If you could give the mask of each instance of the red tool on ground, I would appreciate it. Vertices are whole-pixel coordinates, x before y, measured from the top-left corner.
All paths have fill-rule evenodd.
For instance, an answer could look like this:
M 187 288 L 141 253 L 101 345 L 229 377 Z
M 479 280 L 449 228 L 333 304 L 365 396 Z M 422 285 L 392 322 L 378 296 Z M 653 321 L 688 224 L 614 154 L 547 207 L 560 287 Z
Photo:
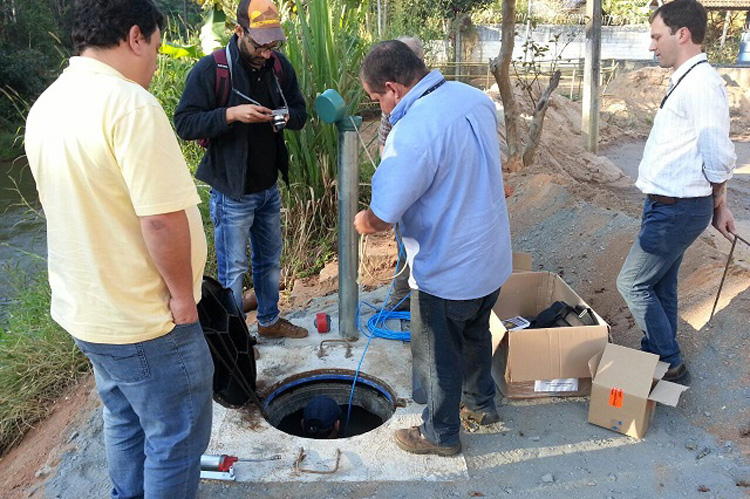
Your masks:
M 256 462 L 277 460 L 281 459 L 281 455 L 276 455 L 265 458 L 237 458 L 239 457 L 224 454 L 218 455 L 213 455 L 205 454 L 201 456 L 200 465 L 200 478 L 205 479 L 236 481 L 234 465 L 239 462 Z
M 320 335 L 321 334 L 330 332 L 330 316 L 326 313 L 322 312 L 316 314 L 316 317 L 314 321 L 314 325 Z

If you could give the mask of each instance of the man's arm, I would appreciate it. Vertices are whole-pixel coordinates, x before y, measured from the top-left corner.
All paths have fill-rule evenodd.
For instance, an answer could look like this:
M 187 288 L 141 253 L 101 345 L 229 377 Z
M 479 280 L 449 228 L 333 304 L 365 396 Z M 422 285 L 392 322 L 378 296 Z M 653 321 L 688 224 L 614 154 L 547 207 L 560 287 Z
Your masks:
M 216 137 L 225 133 L 230 129 L 226 107 L 219 107 L 215 96 L 216 65 L 213 57 L 209 55 L 200 60 L 189 72 L 183 92 L 174 114 L 174 122 L 177 135 L 184 140 L 190 140 Z
M 196 322 L 198 318 L 197 308 L 193 293 L 193 279 L 191 261 L 191 244 L 189 224 L 184 210 L 170 213 L 140 217 L 141 230 L 149 253 L 158 271 L 164 280 L 170 292 L 170 300 L 169 305 L 175 324 L 181 324 Z
M 374 214 L 370 208 L 366 210 L 362 210 L 355 215 L 354 224 L 355 228 L 359 234 L 364 235 L 374 234 L 379 232 L 383 232 L 393 227 L 393 225 L 383 221 Z
M 727 193 L 726 182 L 718 184 L 712 184 L 714 200 L 714 211 L 712 225 L 723 235 L 730 241 L 734 241 L 734 233 L 736 233 L 735 222 L 733 215 L 727 205 Z
M 728 102 L 725 88 L 714 85 L 709 85 L 697 89 L 689 95 L 689 118 L 697 138 L 698 149 L 703 163 L 703 172 L 707 180 L 712 184 L 722 184 L 731 178 L 736 165 L 736 156 L 734 146 L 730 139 L 730 119 Z

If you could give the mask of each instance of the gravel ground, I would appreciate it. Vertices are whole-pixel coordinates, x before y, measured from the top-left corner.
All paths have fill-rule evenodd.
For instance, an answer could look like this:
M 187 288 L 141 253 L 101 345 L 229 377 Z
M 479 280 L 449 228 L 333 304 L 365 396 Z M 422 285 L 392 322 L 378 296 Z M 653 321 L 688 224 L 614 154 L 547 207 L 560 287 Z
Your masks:
M 707 324 L 706 303 L 710 306 L 726 256 L 726 245 L 709 234 L 687 254 L 682 276 L 681 335 L 688 362 L 694 374 L 693 383 L 677 408 L 658 407 L 654 421 L 644 440 L 638 441 L 586 423 L 587 399 L 548 399 L 529 402 L 498 399 L 503 421 L 476 433 L 463 433 L 465 474 L 448 482 L 432 480 L 348 482 L 345 476 L 321 476 L 317 482 L 299 481 L 240 483 L 202 482 L 199 498 L 354 497 L 358 498 L 441 497 L 543 497 L 616 498 L 688 497 L 733 498 L 750 497 L 750 437 L 741 435 L 742 428 L 750 421 L 750 371 L 746 363 L 750 344 L 747 320 L 750 302 L 746 269 L 738 267 L 730 274 L 732 284 L 717 316 Z M 640 337 L 614 288 L 614 279 L 638 226 L 638 206 L 631 190 L 593 191 L 581 186 L 565 186 L 546 175 L 517 176 L 510 179 L 517 192 L 509 203 L 516 247 L 533 253 L 536 268 L 559 272 L 611 325 L 614 342 L 634 347 Z M 108 486 L 99 412 L 89 408 L 83 424 L 66 429 L 66 447 L 57 464 L 38 473 L 46 481 L 31 492 L 31 497 L 70 498 L 107 496 Z M 616 163 L 632 162 L 642 148 L 631 144 L 607 152 Z M 750 156 L 750 148 L 742 146 L 743 154 Z

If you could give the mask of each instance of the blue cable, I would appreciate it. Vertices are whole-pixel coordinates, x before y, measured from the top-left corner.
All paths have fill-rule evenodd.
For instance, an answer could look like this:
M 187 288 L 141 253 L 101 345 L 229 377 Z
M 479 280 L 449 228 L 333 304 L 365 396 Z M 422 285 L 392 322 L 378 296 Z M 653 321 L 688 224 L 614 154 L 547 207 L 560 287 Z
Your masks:
M 395 311 L 410 295 L 409 291 L 391 310 L 386 310 L 385 305 L 380 308 L 363 301 L 358 304 L 357 311 L 357 328 L 368 340 L 354 375 L 348 405 L 346 424 L 342 435 L 347 436 L 352 406 L 354 392 L 361 367 L 370 344 L 374 338 L 381 338 L 406 342 L 410 342 L 410 331 L 395 331 L 390 329 L 387 324 L 387 320 L 410 320 L 410 312 L 404 311 Z M 368 321 L 366 330 L 363 328 L 361 322 L 361 305 L 363 304 L 377 311 Z M 405 256 L 404 252 L 404 248 L 400 238 L 397 232 L 397 240 L 399 248 L 399 257 L 394 274 L 398 271 L 399 265 Z M 383 303 L 387 304 L 394 285 L 395 279 L 392 280 Z

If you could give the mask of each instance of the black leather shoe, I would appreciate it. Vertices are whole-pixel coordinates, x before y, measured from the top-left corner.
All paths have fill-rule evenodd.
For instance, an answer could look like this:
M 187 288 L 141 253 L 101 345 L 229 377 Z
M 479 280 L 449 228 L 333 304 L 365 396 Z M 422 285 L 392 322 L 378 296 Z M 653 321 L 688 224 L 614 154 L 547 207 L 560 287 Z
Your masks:
M 680 363 L 679 365 L 673 368 L 668 369 L 662 379 L 668 381 L 678 383 L 684 383 L 689 381 L 690 375 L 689 371 L 684 363 Z

